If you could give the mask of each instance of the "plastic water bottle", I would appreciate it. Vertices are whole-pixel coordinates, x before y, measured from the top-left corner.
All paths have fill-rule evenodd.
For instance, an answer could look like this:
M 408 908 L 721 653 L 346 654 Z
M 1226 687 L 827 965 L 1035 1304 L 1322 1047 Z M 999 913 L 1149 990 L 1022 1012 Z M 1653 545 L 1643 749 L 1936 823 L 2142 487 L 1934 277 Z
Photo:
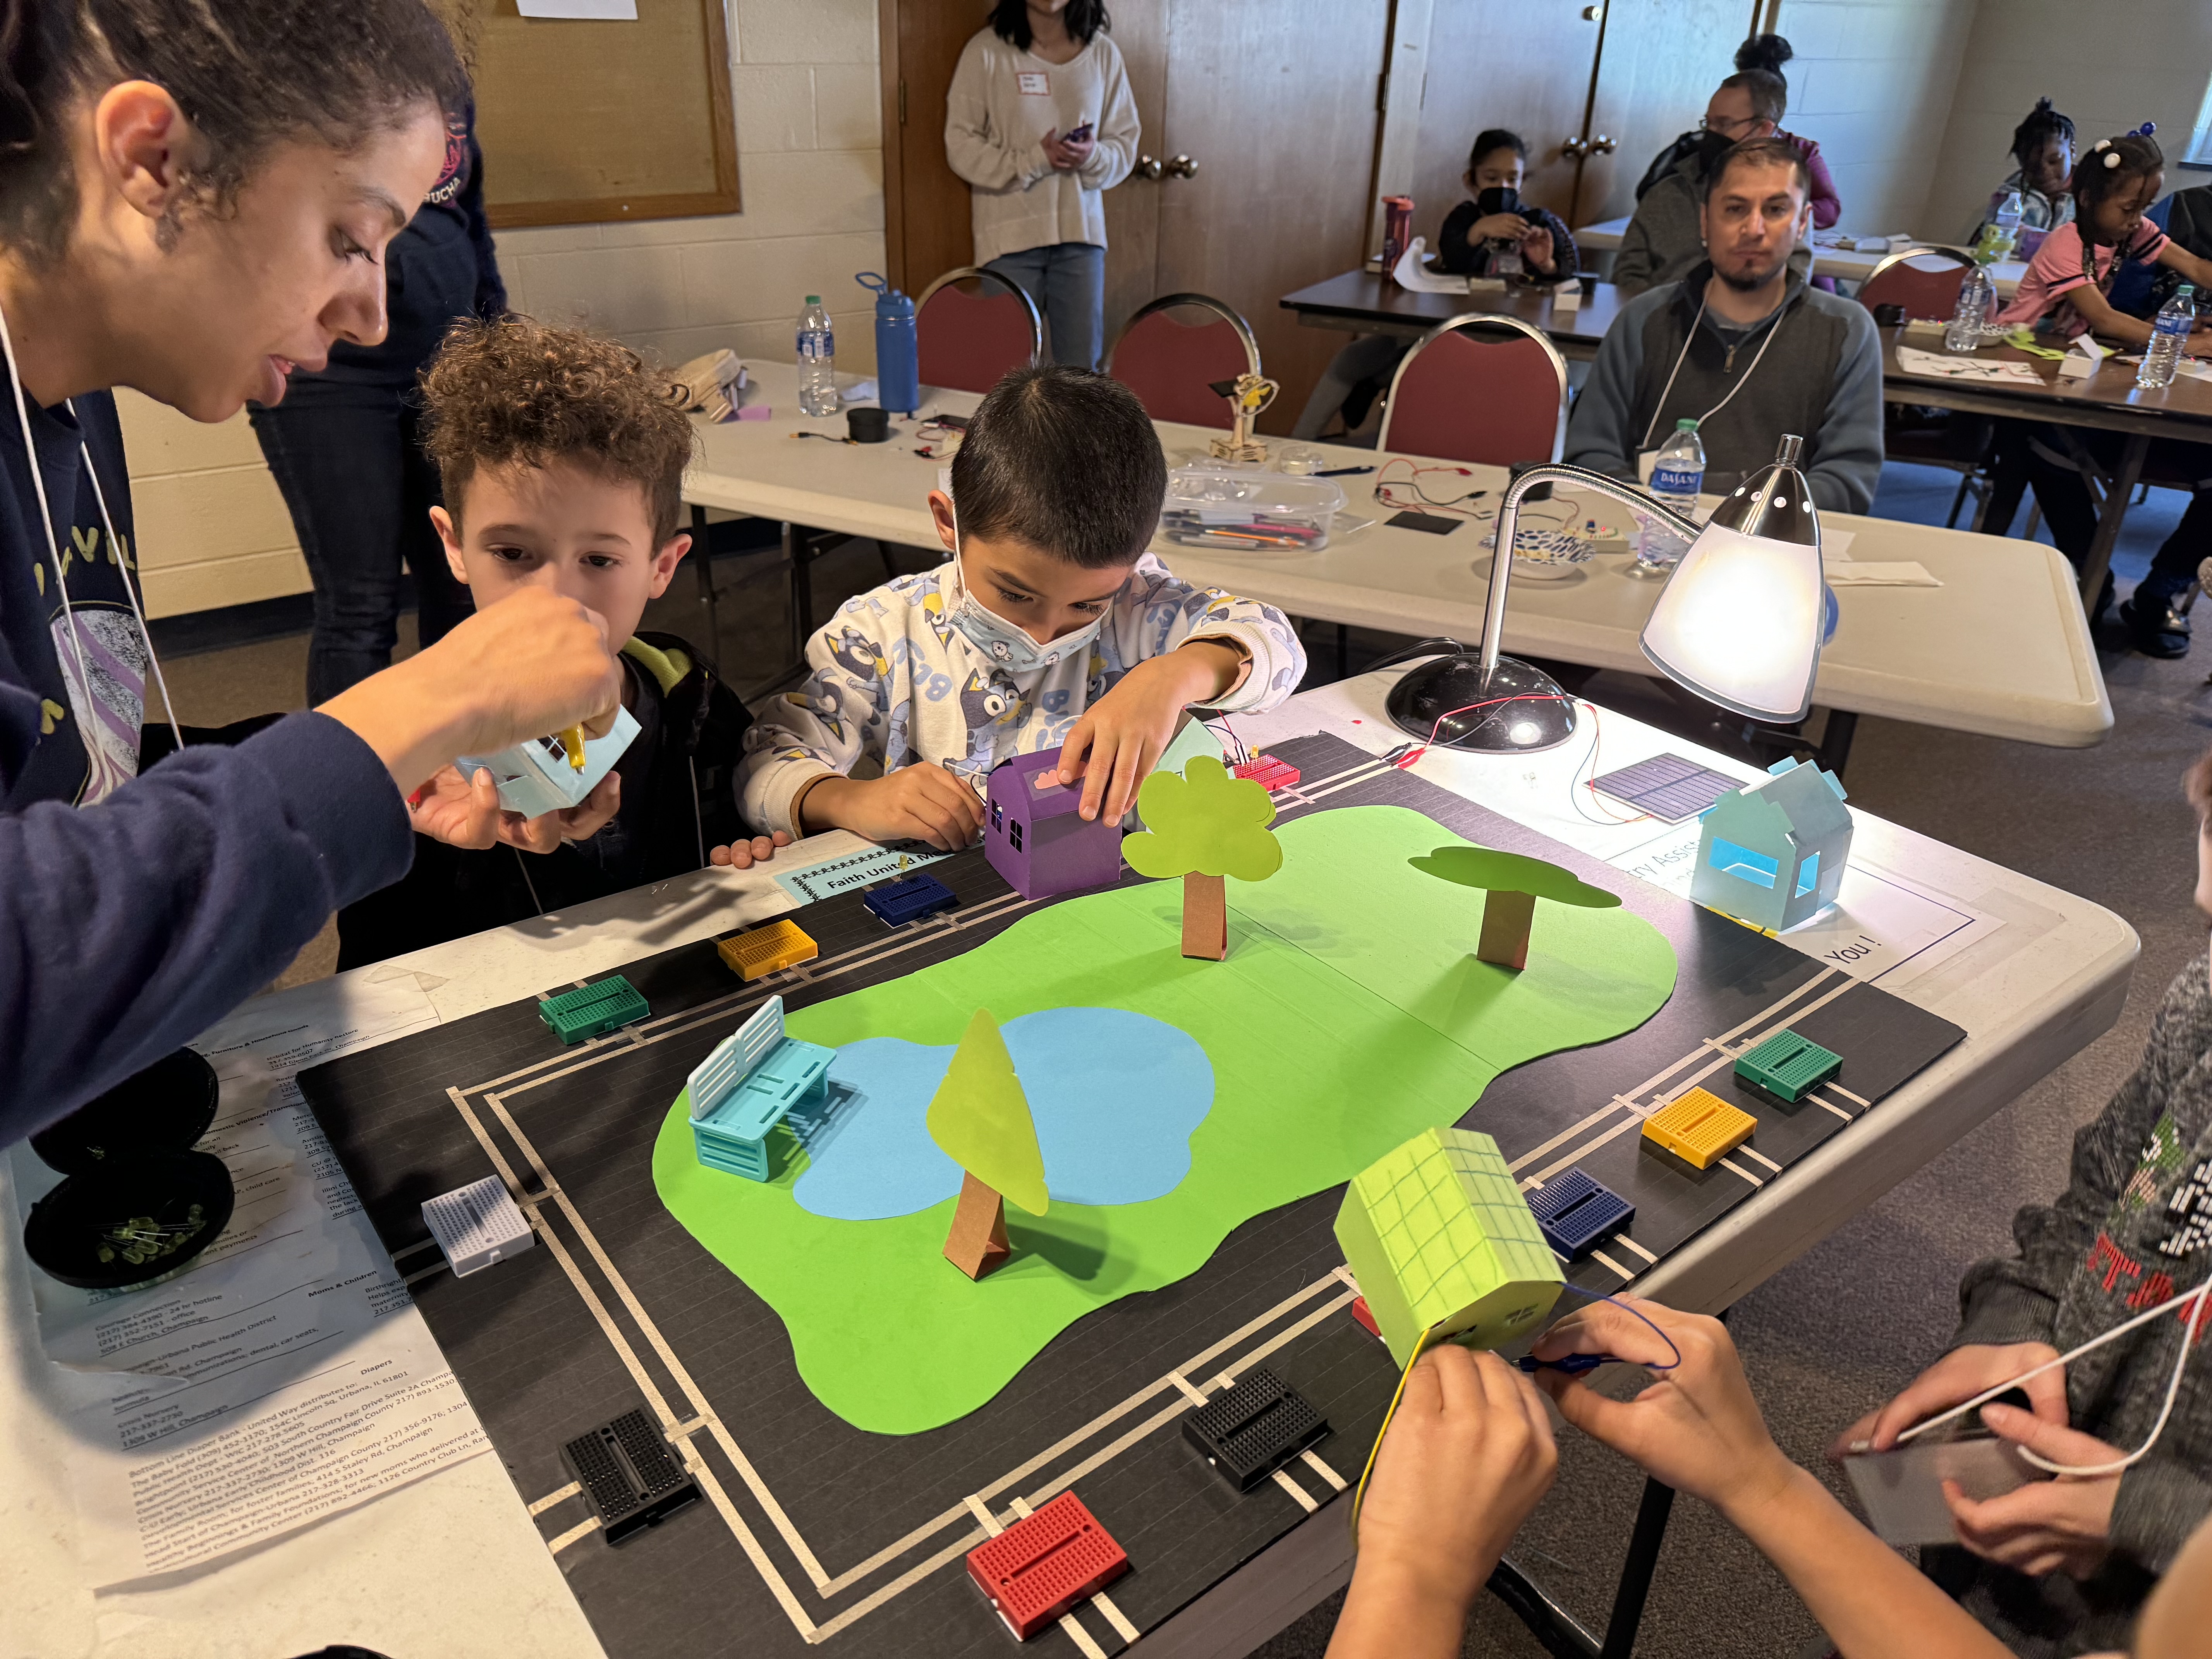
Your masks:
M 1650 485 L 1651 494 L 1662 503 L 1686 518 L 1693 517 L 1707 461 L 1694 418 L 1678 419 L 1674 434 L 1656 455 Z M 1634 569 L 1642 574 L 1660 574 L 1672 569 L 1686 547 L 1678 532 L 1668 527 L 1647 522 L 1640 532 Z
M 2007 192 L 1992 214 L 1992 222 L 1999 232 L 1997 259 L 2008 259 L 2017 245 L 2019 230 L 2024 210 L 2020 191 L 2014 190 Z
M 1983 343 L 1984 325 L 1991 311 L 1995 295 L 1994 286 L 1985 269 L 1978 264 L 1968 271 L 1962 282 L 1953 317 L 1946 329 L 1944 342 L 1947 351 L 1967 353 L 1978 349 Z
M 840 406 L 835 380 L 834 335 L 830 320 L 817 295 L 806 295 L 806 307 L 798 322 L 796 354 L 799 380 L 799 404 L 804 414 L 810 416 L 835 416 Z
M 2136 386 L 2154 389 L 2169 386 L 2175 377 L 2176 367 L 2197 321 L 2193 287 L 2185 283 L 2160 311 L 2154 325 L 2154 332 L 2137 371 Z

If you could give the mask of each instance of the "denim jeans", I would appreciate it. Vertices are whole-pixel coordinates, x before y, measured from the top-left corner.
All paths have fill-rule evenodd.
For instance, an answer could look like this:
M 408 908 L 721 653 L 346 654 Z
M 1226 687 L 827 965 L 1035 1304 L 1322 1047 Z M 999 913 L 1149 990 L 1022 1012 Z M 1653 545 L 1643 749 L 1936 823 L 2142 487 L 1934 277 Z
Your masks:
M 307 678 L 311 707 L 387 667 L 396 640 L 403 567 L 411 573 L 416 600 L 418 641 L 427 647 L 471 613 L 468 591 L 452 576 L 428 509 L 441 501 L 437 475 L 419 445 L 416 418 L 396 390 L 385 398 L 366 391 L 362 398 L 251 407 L 250 418 L 291 515 L 313 583 L 313 625 Z
M 1103 352 L 1105 248 L 1098 245 L 1071 242 L 1046 246 L 1002 255 L 985 266 L 1018 283 L 1030 296 L 1046 323 L 1050 362 L 1096 371 Z

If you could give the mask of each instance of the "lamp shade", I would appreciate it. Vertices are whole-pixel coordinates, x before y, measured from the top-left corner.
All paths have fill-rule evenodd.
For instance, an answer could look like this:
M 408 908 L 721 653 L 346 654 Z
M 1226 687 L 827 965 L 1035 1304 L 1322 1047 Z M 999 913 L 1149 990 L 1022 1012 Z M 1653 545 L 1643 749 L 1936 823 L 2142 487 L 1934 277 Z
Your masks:
M 1662 672 L 1708 702 L 1748 718 L 1784 724 L 1801 720 L 1808 714 L 1826 619 L 1826 593 L 1822 576 L 1818 521 L 1806 481 L 1796 466 L 1796 440 L 1785 439 L 1781 457 L 1725 500 L 1683 556 L 1661 593 L 1640 638 L 1644 654 Z

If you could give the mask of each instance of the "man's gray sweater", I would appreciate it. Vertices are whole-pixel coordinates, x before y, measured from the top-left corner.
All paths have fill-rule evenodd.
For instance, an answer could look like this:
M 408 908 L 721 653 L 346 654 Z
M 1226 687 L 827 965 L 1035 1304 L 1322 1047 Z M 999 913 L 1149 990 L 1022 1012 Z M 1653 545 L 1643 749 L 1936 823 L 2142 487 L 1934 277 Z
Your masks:
M 2212 1275 L 2212 968 L 2200 957 L 2178 975 L 2167 990 L 2139 1066 L 2097 1119 L 2075 1135 L 2069 1184 L 2054 1204 L 2021 1208 L 2013 1224 L 2019 1253 L 1977 1263 L 1961 1284 L 1962 1321 L 1953 1345 L 2043 1341 L 2066 1352 Z M 2142 1600 L 2212 1504 L 2212 1331 L 2200 1330 L 2184 1370 L 2172 1416 L 2151 1453 L 2122 1475 L 2110 1521 L 2111 1557 L 2094 1577 L 2080 1583 L 2060 1574 L 2033 1580 L 1958 1549 L 1923 1552 L 1929 1573 L 2023 1656 L 2048 1659 L 2127 1646 L 2129 1628 Z M 2179 1314 L 2159 1318 L 2076 1360 L 2065 1373 L 2071 1425 L 2128 1452 L 2149 1436 L 2187 1331 Z

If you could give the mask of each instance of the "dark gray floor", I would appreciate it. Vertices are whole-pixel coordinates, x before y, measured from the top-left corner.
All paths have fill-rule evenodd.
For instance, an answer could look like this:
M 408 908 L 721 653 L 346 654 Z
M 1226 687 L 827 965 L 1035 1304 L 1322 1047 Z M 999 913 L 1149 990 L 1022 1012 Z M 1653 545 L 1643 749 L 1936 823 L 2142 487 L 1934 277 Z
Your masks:
M 2192 827 L 2176 782 L 2212 732 L 2211 651 L 2166 664 L 2108 651 L 2105 665 L 2118 723 L 2106 744 L 2088 751 L 2043 749 L 1874 719 L 1862 720 L 1846 777 L 1856 805 L 2109 906 L 2136 926 L 2144 949 L 2125 1014 L 2115 1030 L 1736 1307 L 1731 1322 L 1777 1437 L 1792 1456 L 1815 1468 L 1832 1432 L 1899 1386 L 1935 1354 L 1950 1328 L 1959 1273 L 1976 1256 L 2006 1247 L 2010 1212 L 2024 1199 L 2057 1188 L 2073 1129 L 2094 1115 L 2134 1063 L 2156 1000 L 2172 974 L 2205 947 L 2205 926 L 2191 909 Z M 1786 1659 L 1818 1633 L 1802 1606 L 1755 1554 L 1698 1504 L 1679 1502 L 1638 1652 L 1644 1659 Z M 1521 1563 L 1588 1623 L 1601 1624 L 1641 1485 L 1620 1460 L 1568 1434 L 1559 1485 L 1522 1534 Z M 306 640 L 300 635 L 168 659 L 170 678 L 186 719 L 208 725 L 301 702 Z M 770 678 L 792 654 L 783 576 L 765 560 L 725 559 L 715 567 L 720 658 L 729 678 L 749 691 Z M 1881 515 L 1940 525 L 1950 505 L 1954 476 L 1926 469 L 1891 466 L 1875 507 Z M 2132 512 L 2115 564 L 2124 594 L 2179 516 L 2179 498 L 2161 491 Z M 874 544 L 854 542 L 816 567 L 817 617 L 883 578 Z M 1498 1603 L 1486 1601 L 1472 1624 L 1468 1652 L 1532 1657 L 1541 1651 Z M 684 569 L 647 623 L 704 641 L 709 631 L 694 574 Z M 1330 1603 L 1261 1650 L 1269 1659 L 1321 1653 L 1334 1615 Z M 1640 684 L 1601 675 L 1588 690 L 1600 702 L 1632 702 L 1647 694 Z M 1353 667 L 1399 643 L 1380 635 L 1354 635 Z M 1331 677 L 1334 653 L 1322 645 L 1310 684 Z M 329 971 L 312 949 L 290 978 Z M 897 556 L 906 569 L 924 561 L 909 550 Z

